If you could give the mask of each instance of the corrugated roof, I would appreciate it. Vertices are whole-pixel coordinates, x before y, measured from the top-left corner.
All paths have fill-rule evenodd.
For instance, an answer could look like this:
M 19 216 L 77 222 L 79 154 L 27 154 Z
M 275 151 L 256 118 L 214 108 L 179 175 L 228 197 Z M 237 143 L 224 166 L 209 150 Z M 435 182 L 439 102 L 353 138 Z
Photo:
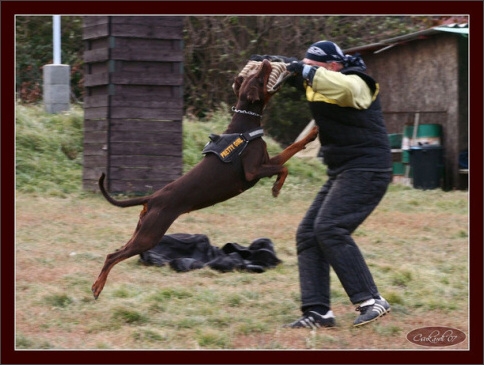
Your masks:
M 434 27 L 435 30 L 462 34 L 464 35 L 468 35 L 469 33 L 469 28 L 467 23 L 463 24 L 452 24 Z
M 358 52 L 371 52 L 378 53 L 402 43 L 418 39 L 422 39 L 443 32 L 447 32 L 456 33 L 461 35 L 467 37 L 469 33 L 469 28 L 468 23 L 459 24 L 455 23 L 453 24 L 441 25 L 405 35 L 383 40 L 376 43 L 345 49 L 344 52 L 350 54 Z

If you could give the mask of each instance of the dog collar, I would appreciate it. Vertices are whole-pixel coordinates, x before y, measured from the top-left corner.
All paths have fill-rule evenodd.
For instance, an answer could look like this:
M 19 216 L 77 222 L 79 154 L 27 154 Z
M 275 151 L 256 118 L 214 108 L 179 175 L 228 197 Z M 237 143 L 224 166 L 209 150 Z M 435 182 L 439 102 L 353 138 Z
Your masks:
M 262 114 L 257 114 L 257 113 L 245 110 L 242 110 L 236 109 L 233 105 L 232 110 L 233 112 L 238 113 L 247 114 L 258 117 L 262 117 Z

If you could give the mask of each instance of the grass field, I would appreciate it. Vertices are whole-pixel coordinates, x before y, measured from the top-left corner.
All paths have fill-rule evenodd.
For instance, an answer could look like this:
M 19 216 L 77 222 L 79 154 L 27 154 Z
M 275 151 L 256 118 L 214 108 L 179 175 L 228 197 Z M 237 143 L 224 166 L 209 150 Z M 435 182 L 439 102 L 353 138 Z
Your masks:
M 281 327 L 299 316 L 299 290 L 294 236 L 297 225 L 325 177 L 318 161 L 289 161 L 290 175 L 279 197 L 275 199 L 269 194 L 272 181 L 266 180 L 240 196 L 216 206 L 181 216 L 170 229 L 168 233 L 199 233 L 208 235 L 212 244 L 220 247 L 229 241 L 248 246 L 255 238 L 268 237 L 273 241 L 282 264 L 261 274 L 241 272 L 220 273 L 208 268 L 178 274 L 168 267 L 149 267 L 141 265 L 136 256 L 115 266 L 99 299 L 94 301 L 90 288 L 99 273 L 106 255 L 127 242 L 136 226 L 139 207 L 122 209 L 111 206 L 99 195 L 80 191 L 82 166 L 78 136 L 80 112 L 74 112 L 54 122 L 41 113 L 23 109 L 18 112 L 17 131 L 16 256 L 15 336 L 17 349 L 286 349 L 423 349 L 406 339 L 406 334 L 417 328 L 431 326 L 449 326 L 469 334 L 469 284 L 468 195 L 466 191 L 444 192 L 440 190 L 422 191 L 393 184 L 381 204 L 354 235 L 371 269 L 381 293 L 392 304 L 392 313 L 373 323 L 356 329 L 351 326 L 356 314 L 336 277 L 332 276 L 332 299 L 338 327 L 314 331 L 285 329 Z M 184 155 L 187 168 L 199 158 L 193 150 L 204 143 L 213 124 L 186 121 L 184 136 L 205 135 Z M 52 148 L 48 150 L 41 141 L 41 130 L 47 130 Z M 68 177 L 66 183 L 52 181 L 52 173 Z M 25 165 L 32 159 L 47 166 L 44 173 L 33 164 Z M 470 343 L 467 339 L 451 349 L 468 349 Z M 38 140 L 37 150 L 28 149 L 33 139 Z M 63 148 L 59 141 L 66 140 L 65 132 L 70 138 Z M 27 128 L 22 118 L 31 119 Z

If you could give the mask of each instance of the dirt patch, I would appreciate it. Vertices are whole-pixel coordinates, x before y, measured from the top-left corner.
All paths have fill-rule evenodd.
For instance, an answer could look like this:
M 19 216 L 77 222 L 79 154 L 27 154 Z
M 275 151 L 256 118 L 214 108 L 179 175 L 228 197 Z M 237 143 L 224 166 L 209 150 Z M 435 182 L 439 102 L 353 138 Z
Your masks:
M 411 212 L 398 208 L 408 203 L 408 198 L 396 193 L 390 195 L 354 235 L 365 254 L 383 294 L 391 297 L 392 312 L 376 322 L 357 329 L 351 327 L 356 314 L 335 276 L 331 278 L 337 327 L 315 331 L 287 329 L 281 326 L 299 317 L 299 290 L 294 236 L 298 225 L 313 196 L 311 192 L 285 190 L 286 200 L 275 200 L 268 196 L 267 187 L 254 190 L 248 198 L 233 201 L 180 217 L 170 229 L 169 233 L 205 233 L 213 245 L 221 246 L 231 241 L 245 245 L 260 237 L 267 237 L 274 241 L 277 255 L 284 261 L 277 268 L 262 274 L 236 272 L 223 274 L 207 269 L 180 274 L 168 268 L 144 267 L 135 256 L 115 266 L 99 299 L 95 301 L 90 290 L 107 254 L 124 244 L 132 234 L 139 214 L 139 208 L 120 209 L 111 206 L 99 197 L 69 198 L 41 198 L 23 194 L 17 194 L 15 263 L 16 267 L 16 311 L 15 326 L 19 348 L 82 349 L 238 349 L 291 350 L 403 349 L 427 350 L 406 340 L 406 333 L 427 326 L 449 326 L 469 334 L 468 289 L 468 259 L 467 212 L 463 208 L 455 209 L 466 198 L 465 194 L 443 195 L 434 193 L 425 209 L 414 208 Z M 467 340 L 448 349 L 469 349 Z M 420 192 L 412 192 L 412 201 L 424 200 Z

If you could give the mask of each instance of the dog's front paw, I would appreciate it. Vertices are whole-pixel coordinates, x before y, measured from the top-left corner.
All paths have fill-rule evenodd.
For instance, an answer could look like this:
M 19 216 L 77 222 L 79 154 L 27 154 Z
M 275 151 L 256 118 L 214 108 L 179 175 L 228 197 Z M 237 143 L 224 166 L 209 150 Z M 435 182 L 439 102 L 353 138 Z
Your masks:
M 320 129 L 316 126 L 314 126 L 311 130 L 306 137 L 306 143 L 312 142 L 313 141 L 317 138 L 319 130 Z

